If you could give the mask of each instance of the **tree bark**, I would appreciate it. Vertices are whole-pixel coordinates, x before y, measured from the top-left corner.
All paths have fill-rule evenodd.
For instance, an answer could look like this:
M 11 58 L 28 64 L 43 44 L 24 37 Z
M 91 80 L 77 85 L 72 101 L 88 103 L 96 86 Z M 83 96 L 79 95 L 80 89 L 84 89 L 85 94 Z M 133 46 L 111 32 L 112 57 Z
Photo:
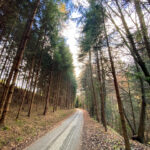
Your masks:
M 58 88 L 56 98 L 56 103 L 55 110 L 56 112 L 57 108 L 59 100 L 60 91 L 61 81 L 62 73 L 60 71 L 58 79 Z
M 115 89 L 117 101 L 118 103 L 119 112 L 121 121 L 122 128 L 124 140 L 125 142 L 125 146 L 126 150 L 131 150 L 131 149 L 128 136 L 127 134 L 127 130 L 125 122 L 123 107 L 123 106 L 120 95 L 118 83 L 116 75 L 115 67 L 114 64 L 111 52 L 111 47 L 110 49 L 108 38 L 106 29 L 105 24 L 105 20 L 104 23 L 104 30 L 106 38 L 107 45 L 108 49 L 108 52 L 110 60 L 112 73 L 114 82 Z
M 145 129 L 146 115 L 146 101 L 145 92 L 143 80 L 140 76 L 139 79 L 140 83 L 141 87 L 140 85 L 141 89 L 142 99 L 141 107 L 140 118 L 138 130 L 138 138 L 141 143 L 144 143 L 145 142 L 145 138 L 144 135 Z M 136 63 L 136 66 L 137 72 L 141 72 L 140 71 L 138 67 Z
M 139 21 L 140 24 L 143 37 L 145 46 L 147 51 L 147 53 L 150 59 L 150 44 L 148 38 L 148 33 L 144 18 L 144 17 L 140 4 L 140 0 L 134 0 L 134 3 L 136 11 L 138 15 Z
M 48 110 L 48 106 L 50 95 L 51 82 L 52 76 L 52 72 L 50 72 L 49 78 L 49 82 L 47 95 L 45 101 L 45 105 L 43 115 L 46 115 Z
M 129 100 L 130 102 L 132 115 L 134 127 L 135 133 L 136 131 L 136 123 L 135 118 L 133 105 L 131 96 L 131 92 L 129 82 L 129 80 L 127 76 L 128 89 L 129 96 Z
M 92 88 L 93 98 L 94 107 L 96 115 L 96 118 L 98 122 L 100 122 L 100 118 L 98 110 L 98 105 L 95 91 L 93 77 L 92 67 L 91 60 L 91 50 L 89 50 L 89 59 L 90 71 L 90 75 Z
M 3 93 L 2 99 L 3 103 L 2 102 L 1 112 L 3 109 L 3 112 L 1 116 L 0 123 L 0 124 L 4 124 L 6 119 L 7 114 L 9 110 L 10 102 L 11 104 L 12 96 L 14 91 L 15 83 L 17 78 L 19 66 L 22 60 L 26 45 L 30 35 L 31 29 L 34 19 L 35 16 L 39 5 L 40 4 L 40 0 L 37 0 L 35 4 L 35 7 L 31 16 L 27 22 L 27 24 L 25 30 L 21 39 L 20 45 L 19 45 L 15 59 L 8 78 L 6 83 L 6 87 Z M 11 85 L 10 86 L 11 79 L 12 81 Z
M 28 110 L 28 115 L 26 116 L 30 117 L 31 115 L 31 114 L 33 103 L 35 96 L 35 91 L 37 86 L 39 74 L 41 65 L 42 58 L 43 52 L 43 48 L 40 56 L 40 59 L 38 64 L 36 73 L 34 85 L 32 95 L 30 103 L 29 112 Z M 44 44 L 43 43 L 43 45 L 44 45 Z M 36 68 L 36 65 L 35 66 Z M 33 73 L 34 73 L 34 72 L 33 71 Z
M 105 129 L 105 131 L 107 131 L 107 127 L 105 113 L 105 100 L 103 86 L 102 82 L 102 78 L 100 77 L 102 77 L 100 68 L 99 59 L 99 54 L 97 49 L 96 52 L 96 56 L 97 70 L 98 78 L 99 80 L 100 90 L 99 94 L 100 92 L 101 104 L 101 121 Z
M 26 96 L 28 92 L 27 88 L 31 77 L 31 73 L 35 74 L 34 73 L 33 68 L 35 64 L 35 58 L 37 53 L 38 47 L 40 42 L 39 41 L 41 37 L 41 34 L 40 34 L 34 49 L 35 49 L 35 51 L 32 58 L 31 66 L 29 72 L 29 74 L 27 78 L 26 86 L 23 92 L 22 97 L 22 101 L 19 107 L 18 113 L 17 114 L 16 119 L 18 119 L 23 106 Z
M 19 108 L 16 118 L 17 119 L 18 119 L 23 106 L 25 99 L 25 98 L 27 94 L 27 89 L 28 85 L 31 75 L 31 70 L 30 68 L 29 73 L 27 80 L 25 89 L 23 91 L 22 96 L 22 100 L 20 105 Z M 32 67 L 31 66 L 31 68 L 32 68 Z
M 56 110 L 57 101 L 56 103 L 57 96 L 58 84 L 59 76 L 57 72 L 56 74 L 56 76 L 55 81 L 56 79 L 55 83 L 55 87 L 53 99 L 53 112 L 57 111 Z
M 128 118 L 124 109 L 124 115 L 127 122 L 132 132 L 133 136 L 136 135 L 136 134 Z

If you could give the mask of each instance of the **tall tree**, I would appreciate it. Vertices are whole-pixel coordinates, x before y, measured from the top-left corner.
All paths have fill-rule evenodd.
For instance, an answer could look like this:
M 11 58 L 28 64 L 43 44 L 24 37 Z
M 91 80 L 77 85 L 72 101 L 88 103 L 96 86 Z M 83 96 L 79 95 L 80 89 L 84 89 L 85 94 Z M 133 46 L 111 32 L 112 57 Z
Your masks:
M 18 71 L 19 66 L 22 59 L 23 55 L 28 39 L 29 38 L 31 29 L 34 19 L 35 16 L 39 5 L 40 4 L 40 0 L 37 0 L 35 4 L 35 6 L 31 16 L 30 16 L 25 29 L 19 46 L 17 51 L 16 58 L 14 60 L 13 65 L 9 74 L 9 76 L 7 80 L 5 89 L 3 93 L 2 99 L 1 102 L 2 100 L 1 110 L 0 112 L 2 112 L 1 119 L 0 118 L 0 123 L 3 124 L 5 123 L 7 113 L 9 109 L 9 106 L 11 102 L 13 91 L 14 93 L 15 82 L 17 77 Z M 12 81 L 11 85 L 10 86 L 11 79 Z M 3 109 L 3 113 L 2 111 Z

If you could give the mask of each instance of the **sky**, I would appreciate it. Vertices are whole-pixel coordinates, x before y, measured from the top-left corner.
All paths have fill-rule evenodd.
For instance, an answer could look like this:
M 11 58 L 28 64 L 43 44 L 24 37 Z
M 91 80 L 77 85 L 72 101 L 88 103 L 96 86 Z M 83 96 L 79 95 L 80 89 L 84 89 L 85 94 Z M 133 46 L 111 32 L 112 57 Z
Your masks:
M 79 14 L 76 12 L 75 11 L 67 22 L 66 21 L 64 27 L 62 31 L 62 35 L 64 36 L 67 41 L 67 46 L 68 44 L 71 54 L 72 52 L 73 58 L 73 62 L 75 69 L 75 74 L 77 78 L 79 77 L 81 70 L 81 66 L 82 66 L 80 62 L 78 60 L 78 54 L 80 50 L 78 41 L 80 36 L 81 31 L 81 27 L 80 29 L 76 24 L 76 22 L 71 20 L 71 18 L 74 18 L 79 17 Z
M 81 33 L 81 28 L 79 28 L 76 24 L 76 22 L 72 21 L 71 18 L 75 18 L 80 16 L 81 15 L 77 12 L 73 12 L 71 16 L 70 15 L 70 19 L 66 21 L 63 29 L 62 34 L 65 38 L 72 54 L 73 56 L 73 62 L 75 69 L 75 74 L 77 78 L 78 78 L 82 70 L 83 66 L 83 64 L 78 61 L 78 55 L 80 51 L 78 40 L 79 40 Z M 130 52 L 123 47 L 118 49 L 127 55 L 122 57 L 122 53 L 120 55 L 120 60 L 121 60 L 127 64 L 130 64 L 132 59 L 131 55 L 130 57 Z M 128 25 L 133 31 L 135 28 L 135 24 L 132 22 L 131 17 L 136 23 L 138 19 L 137 18 L 136 13 L 131 13 L 131 14 L 129 17 L 126 13 L 125 17 L 127 21 L 128 19 Z M 79 4 L 82 5 L 84 7 L 88 8 L 89 5 L 88 4 L 87 0 L 72 0 L 72 1 L 77 7 Z M 115 28 L 109 20 L 106 25 L 110 25 L 109 26 L 107 29 L 111 30 L 107 32 L 111 33 Z M 122 24 L 120 18 L 116 18 L 118 17 L 116 15 L 115 20 L 117 25 L 121 27 Z M 149 23 L 150 22 L 146 23 L 149 24 Z M 132 11 L 132 8 L 131 9 Z M 129 12 L 130 14 L 130 11 Z M 120 39 L 120 36 L 119 37 Z M 118 43 L 118 40 L 117 41 Z
M 69 18 L 70 19 L 66 22 L 65 23 L 64 27 L 62 31 L 62 35 L 64 36 L 67 41 L 67 43 L 73 56 L 73 62 L 75 69 L 75 74 L 77 78 L 78 78 L 81 72 L 82 68 L 82 63 L 78 61 L 78 55 L 80 51 L 80 49 L 78 41 L 80 37 L 81 33 L 81 27 L 77 26 L 75 21 L 72 21 L 71 17 L 72 18 L 76 18 L 81 16 L 82 15 L 78 13 L 80 12 L 74 11 Z M 83 7 L 87 7 L 89 6 L 87 0 L 72 0 L 72 3 L 77 7 L 79 6 L 77 5 L 82 5 Z

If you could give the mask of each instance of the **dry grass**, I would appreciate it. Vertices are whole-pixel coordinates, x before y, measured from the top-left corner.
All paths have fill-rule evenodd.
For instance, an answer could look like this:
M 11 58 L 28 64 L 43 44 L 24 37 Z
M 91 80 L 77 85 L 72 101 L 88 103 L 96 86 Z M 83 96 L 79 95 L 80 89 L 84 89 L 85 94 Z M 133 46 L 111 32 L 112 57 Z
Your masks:
M 16 109 L 12 108 L 9 114 L 7 123 L 4 127 L 0 127 L 0 149 L 3 150 L 19 149 L 23 149 L 26 145 L 28 145 L 39 137 L 44 134 L 48 131 L 55 127 L 61 121 L 67 117 L 75 111 L 76 110 L 57 110 L 57 111 L 53 113 L 51 108 L 46 116 L 43 116 L 42 114 L 43 110 L 43 106 L 38 106 L 38 109 L 36 110 L 34 109 L 32 114 L 30 118 L 27 117 L 27 108 L 22 112 L 20 118 L 17 120 L 15 119 L 16 115 Z

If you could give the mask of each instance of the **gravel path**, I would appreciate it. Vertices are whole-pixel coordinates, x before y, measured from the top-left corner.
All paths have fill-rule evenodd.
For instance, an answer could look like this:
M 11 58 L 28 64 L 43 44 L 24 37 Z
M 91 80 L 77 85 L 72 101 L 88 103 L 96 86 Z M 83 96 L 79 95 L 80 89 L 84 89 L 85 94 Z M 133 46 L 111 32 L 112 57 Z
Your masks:
M 42 137 L 25 149 L 26 150 L 78 150 L 80 147 L 80 143 L 82 130 L 83 124 L 83 112 L 80 110 L 76 110 L 78 111 L 66 120 L 58 127 L 49 132 L 45 135 Z

